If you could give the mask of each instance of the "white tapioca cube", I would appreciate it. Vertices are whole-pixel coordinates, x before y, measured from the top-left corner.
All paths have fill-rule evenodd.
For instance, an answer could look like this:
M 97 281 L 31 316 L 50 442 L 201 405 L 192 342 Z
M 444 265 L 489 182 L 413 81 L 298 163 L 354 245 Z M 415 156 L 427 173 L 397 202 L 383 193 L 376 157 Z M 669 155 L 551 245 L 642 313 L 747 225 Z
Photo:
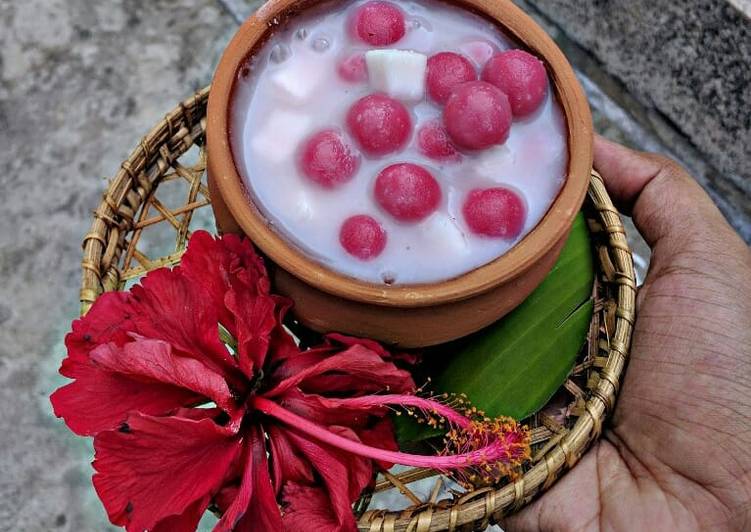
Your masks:
M 281 68 L 275 72 L 270 76 L 270 80 L 273 86 L 277 91 L 277 96 L 288 104 L 298 106 L 308 103 L 311 101 L 313 95 L 323 82 L 326 71 L 319 66 L 318 63 L 312 61 L 306 62 L 298 61 L 294 68 Z
M 515 174 L 515 168 L 516 158 L 512 150 L 507 146 L 496 146 L 480 153 L 473 166 L 474 172 L 479 176 L 493 181 L 502 182 Z
M 291 190 L 290 212 L 295 220 L 302 222 L 311 222 L 314 218 L 315 212 L 312 199 L 309 193 L 301 187 L 292 191 Z
M 281 163 L 293 157 L 301 142 L 310 132 L 312 121 L 310 116 L 302 112 L 298 113 L 285 110 L 277 110 L 270 115 L 260 128 L 255 131 L 252 137 L 251 146 L 255 156 L 262 158 L 274 163 Z
M 448 215 L 442 212 L 436 212 L 419 225 L 424 241 L 430 246 L 442 253 L 453 254 L 465 254 L 469 253 L 469 244 L 466 236 L 455 220 Z
M 316 220 L 315 213 L 314 198 L 304 185 L 293 182 L 285 182 L 283 183 L 276 183 L 278 192 L 275 198 L 273 207 L 275 212 L 284 213 L 287 222 L 320 225 L 320 221 Z
M 384 49 L 367 51 L 365 56 L 370 84 L 373 89 L 384 92 L 395 98 L 410 101 L 419 101 L 424 97 L 427 62 L 427 55 L 411 51 L 403 50 Z

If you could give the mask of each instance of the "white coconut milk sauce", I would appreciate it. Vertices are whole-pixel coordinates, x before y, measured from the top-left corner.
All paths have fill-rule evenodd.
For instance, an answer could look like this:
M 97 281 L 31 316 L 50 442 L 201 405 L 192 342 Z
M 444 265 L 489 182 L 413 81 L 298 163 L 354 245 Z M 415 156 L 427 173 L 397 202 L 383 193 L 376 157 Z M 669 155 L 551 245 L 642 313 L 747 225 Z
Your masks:
M 565 121 L 550 89 L 538 111 L 527 117 L 513 120 L 507 142 L 481 151 L 462 151 L 462 162 L 440 162 L 426 157 L 418 148 L 416 130 L 424 123 L 441 118 L 442 108 L 424 96 L 417 101 L 403 101 L 412 118 L 412 130 L 405 148 L 382 157 L 363 154 L 347 130 L 346 115 L 353 102 L 376 91 L 369 82 L 351 83 L 337 75 L 337 65 L 354 52 L 381 49 L 409 50 L 430 56 L 443 51 L 459 52 L 474 63 L 479 73 L 492 50 L 502 51 L 513 47 L 496 26 L 475 14 L 435 1 L 404 1 L 396 3 L 405 15 L 406 34 L 394 44 L 374 47 L 358 40 L 348 31 L 353 11 L 364 2 L 326 4 L 313 8 L 283 24 L 239 74 L 235 88 L 231 121 L 231 143 L 236 164 L 257 206 L 277 231 L 322 265 L 355 278 L 376 283 L 414 284 L 441 281 L 466 273 L 501 256 L 537 225 L 562 187 L 568 162 Z M 441 186 L 442 198 L 436 211 L 417 223 L 406 223 L 395 219 L 374 201 L 374 179 L 387 165 L 404 162 L 416 163 L 429 171 Z M 514 238 L 497 238 L 473 234 L 462 214 L 462 205 L 471 189 L 504 186 L 518 193 L 527 209 L 522 231 Z M 334 188 L 324 188 L 301 174 L 299 159 L 301 146 L 313 133 L 337 128 L 360 155 L 359 169 L 349 181 Z M 348 254 L 340 241 L 340 227 L 348 217 L 365 214 L 379 221 L 388 238 L 379 255 L 365 261 Z

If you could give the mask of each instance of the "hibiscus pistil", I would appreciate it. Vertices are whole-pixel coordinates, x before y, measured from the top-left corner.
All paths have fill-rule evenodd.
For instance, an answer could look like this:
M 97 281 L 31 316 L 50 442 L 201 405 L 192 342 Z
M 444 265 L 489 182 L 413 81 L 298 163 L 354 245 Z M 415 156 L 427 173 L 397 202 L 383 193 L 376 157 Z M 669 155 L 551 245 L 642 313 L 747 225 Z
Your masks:
M 418 405 L 435 413 L 443 410 L 458 427 L 452 431 L 456 434 L 461 434 L 463 429 L 467 429 L 468 437 L 460 438 L 464 451 L 458 454 L 442 455 L 420 455 L 391 451 L 365 445 L 334 434 L 323 428 L 263 397 L 257 396 L 250 399 L 250 405 L 257 410 L 282 422 L 315 439 L 351 453 L 375 460 L 409 466 L 445 471 L 469 468 L 473 466 L 488 466 L 502 461 L 505 465 L 518 465 L 527 455 L 529 441 L 523 430 L 510 420 L 488 422 L 491 428 L 485 429 L 485 422 L 472 421 L 452 411 L 447 412 L 440 403 L 408 396 L 375 396 L 363 398 L 373 403 L 400 405 Z M 483 438 L 475 436 L 481 433 L 487 436 L 495 433 L 494 438 Z

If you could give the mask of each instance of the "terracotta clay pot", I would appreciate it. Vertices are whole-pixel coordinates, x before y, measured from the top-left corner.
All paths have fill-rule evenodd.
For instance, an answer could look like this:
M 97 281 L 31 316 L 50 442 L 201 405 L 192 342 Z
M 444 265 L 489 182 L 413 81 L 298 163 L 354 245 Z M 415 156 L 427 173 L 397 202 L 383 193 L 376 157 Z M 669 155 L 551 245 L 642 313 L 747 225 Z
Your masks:
M 420 347 L 438 344 L 470 334 L 497 320 L 522 302 L 543 279 L 555 263 L 586 193 L 592 164 L 592 122 L 587 100 L 566 58 L 546 33 L 509 0 L 453 0 L 455 5 L 468 9 L 495 22 L 508 36 L 545 61 L 554 91 L 563 109 L 568 129 L 569 164 L 566 182 L 544 218 L 522 241 L 500 258 L 470 272 L 446 281 L 429 284 L 387 286 L 360 281 L 333 271 L 313 260 L 269 227 L 263 215 L 254 205 L 235 166 L 230 146 L 229 117 L 234 82 L 240 65 L 263 44 L 276 25 L 313 4 L 316 0 L 270 0 L 243 24 L 224 52 L 214 78 L 208 104 L 207 142 L 209 179 L 213 207 L 220 231 L 245 233 L 272 262 L 272 275 L 277 291 L 294 299 L 296 316 L 305 325 L 322 332 L 336 331 L 375 339 L 405 347 Z

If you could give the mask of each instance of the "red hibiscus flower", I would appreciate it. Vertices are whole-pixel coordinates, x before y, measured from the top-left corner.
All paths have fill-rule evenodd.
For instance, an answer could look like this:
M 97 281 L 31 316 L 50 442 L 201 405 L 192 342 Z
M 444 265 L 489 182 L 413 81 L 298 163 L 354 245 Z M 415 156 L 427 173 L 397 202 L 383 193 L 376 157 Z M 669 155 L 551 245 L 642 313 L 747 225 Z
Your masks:
M 526 431 L 514 423 L 490 424 L 469 420 L 443 404 L 411 395 L 415 387 L 409 373 L 395 365 L 392 356 L 375 342 L 331 334 L 320 347 L 301 351 L 281 323 L 291 302 L 272 293 L 265 267 L 248 242 L 231 235 L 216 240 L 206 232 L 195 232 L 179 267 L 151 272 L 128 292 L 104 293 L 84 318 L 76 321 L 66 339 L 68 354 L 59 372 L 73 380 L 50 397 L 55 411 L 76 434 L 94 436 L 95 458 L 93 483 L 113 523 L 132 531 L 192 531 L 208 507 L 222 514 L 215 531 L 357 530 L 351 507 L 373 478 L 374 467 L 396 463 L 447 470 L 497 466 L 509 469 L 527 456 L 529 439 Z M 398 452 L 387 411 L 396 405 L 414 408 L 449 421 L 453 428 L 454 455 L 418 456 Z

